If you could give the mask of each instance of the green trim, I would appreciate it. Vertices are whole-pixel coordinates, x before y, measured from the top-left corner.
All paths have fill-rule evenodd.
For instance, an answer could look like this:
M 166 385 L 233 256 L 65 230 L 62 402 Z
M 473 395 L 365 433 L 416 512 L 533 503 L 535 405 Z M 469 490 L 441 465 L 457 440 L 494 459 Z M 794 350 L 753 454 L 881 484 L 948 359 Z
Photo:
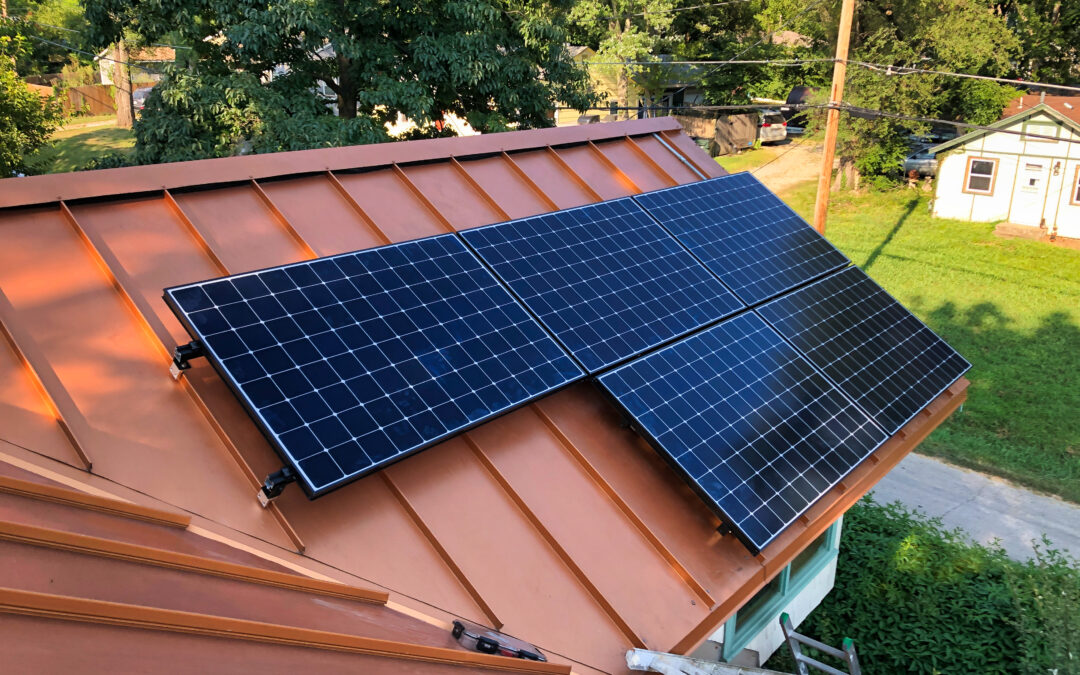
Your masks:
M 1024 111 L 986 126 L 990 129 L 977 129 L 946 142 L 930 148 L 926 152 L 936 154 L 959 145 L 964 145 L 983 136 L 993 133 L 997 130 L 1004 129 L 1020 121 L 1025 120 L 1038 113 L 1044 113 L 1053 119 L 1058 121 L 1076 133 L 1080 135 L 1080 125 L 1044 103 L 1040 103 Z
M 722 659 L 726 661 L 733 658 L 746 647 L 748 643 L 770 624 L 775 622 L 780 613 L 789 603 L 796 596 L 838 556 L 841 520 L 837 520 L 825 532 L 814 555 L 804 564 L 799 574 L 792 578 L 790 564 L 780 572 L 775 594 L 752 612 L 750 616 L 740 616 L 741 610 L 736 612 L 725 624 Z

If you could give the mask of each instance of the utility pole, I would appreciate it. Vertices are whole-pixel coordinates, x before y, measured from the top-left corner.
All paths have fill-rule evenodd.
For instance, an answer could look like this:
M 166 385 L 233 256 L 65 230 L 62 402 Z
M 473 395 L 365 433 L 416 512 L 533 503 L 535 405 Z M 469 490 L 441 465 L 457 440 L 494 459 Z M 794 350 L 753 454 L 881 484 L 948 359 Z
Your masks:
M 113 50 L 113 81 L 116 89 L 114 98 L 117 114 L 116 127 L 132 129 L 134 121 L 132 93 L 132 88 L 128 66 L 128 52 L 122 38 Z
M 823 156 L 816 198 L 814 216 L 814 228 L 821 234 L 825 233 L 827 213 L 837 138 L 840 111 L 837 107 L 842 101 L 851 30 L 853 19 L 855 0 L 843 0 L 837 37 L 837 44 L 827 120 Z

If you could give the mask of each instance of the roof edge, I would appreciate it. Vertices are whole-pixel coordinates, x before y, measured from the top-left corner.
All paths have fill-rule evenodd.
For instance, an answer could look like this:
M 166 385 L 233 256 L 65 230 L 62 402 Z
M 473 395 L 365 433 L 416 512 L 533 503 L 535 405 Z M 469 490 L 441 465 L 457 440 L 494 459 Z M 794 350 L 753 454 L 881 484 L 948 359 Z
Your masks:
M 1048 113 L 1052 117 L 1063 123 L 1080 135 L 1080 125 L 1073 121 L 1045 103 L 1039 103 L 1023 111 L 997 121 L 987 126 L 993 129 L 977 129 L 935 146 L 930 147 L 926 152 L 937 154 L 956 146 L 964 144 L 983 135 L 990 134 L 997 130 L 1002 129 L 1016 122 L 1040 112 Z
M 670 131 L 683 131 L 680 125 L 672 116 L 577 126 L 556 127 L 470 136 L 383 143 L 209 159 L 78 172 L 43 175 L 0 180 L 0 209 L 90 198 L 109 197 L 293 175 L 365 168 L 516 151 Z

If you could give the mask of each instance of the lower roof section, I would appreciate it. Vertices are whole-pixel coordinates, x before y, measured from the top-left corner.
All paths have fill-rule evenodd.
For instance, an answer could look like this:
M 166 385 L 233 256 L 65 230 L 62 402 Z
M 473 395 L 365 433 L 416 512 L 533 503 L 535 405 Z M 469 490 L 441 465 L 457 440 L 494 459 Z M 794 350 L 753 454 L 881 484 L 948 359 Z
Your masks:
M 216 160 L 0 181 L 0 225 L 0 459 L 62 478 L 73 485 L 187 513 L 203 530 L 282 564 L 389 592 L 392 604 L 443 620 L 461 616 L 528 641 L 577 672 L 623 672 L 628 647 L 687 652 L 706 637 L 963 401 L 966 380 L 955 384 L 758 556 L 716 531 L 719 522 L 646 443 L 621 426 L 618 413 L 590 383 L 577 384 L 383 470 L 312 503 L 293 488 L 266 510 L 254 498 L 258 483 L 281 463 L 230 391 L 204 360 L 177 383 L 167 373 L 172 348 L 190 338 L 161 299 L 161 289 L 200 280 L 511 219 L 722 175 L 722 170 L 667 118 L 581 127 Z

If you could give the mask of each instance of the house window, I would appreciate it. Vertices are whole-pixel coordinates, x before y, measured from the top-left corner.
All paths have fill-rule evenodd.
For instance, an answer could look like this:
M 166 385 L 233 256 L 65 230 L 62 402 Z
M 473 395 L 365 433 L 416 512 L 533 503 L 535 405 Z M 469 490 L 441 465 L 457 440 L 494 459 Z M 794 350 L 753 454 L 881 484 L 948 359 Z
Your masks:
M 976 194 L 989 195 L 993 194 L 998 160 L 994 159 L 977 157 L 969 157 L 964 182 L 964 192 Z
M 1052 123 L 1038 122 L 1025 122 L 1022 129 L 1024 134 L 1022 137 L 1024 141 L 1033 142 L 1056 143 L 1060 132 L 1060 126 Z M 1030 136 L 1027 134 L 1035 134 L 1042 137 Z M 1042 138 L 1046 136 L 1053 138 Z
M 785 568 L 746 603 L 725 625 L 724 640 L 722 652 L 723 659 L 729 660 L 745 648 L 747 644 L 769 624 L 776 621 L 778 616 L 787 606 L 838 554 L 841 521 L 837 521 L 805 549 Z
M 1075 172 L 1070 197 L 1070 205 L 1080 205 L 1080 165 L 1078 165 Z

